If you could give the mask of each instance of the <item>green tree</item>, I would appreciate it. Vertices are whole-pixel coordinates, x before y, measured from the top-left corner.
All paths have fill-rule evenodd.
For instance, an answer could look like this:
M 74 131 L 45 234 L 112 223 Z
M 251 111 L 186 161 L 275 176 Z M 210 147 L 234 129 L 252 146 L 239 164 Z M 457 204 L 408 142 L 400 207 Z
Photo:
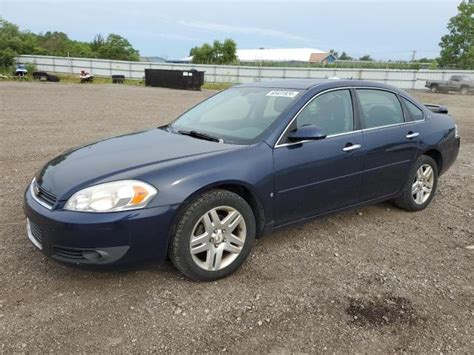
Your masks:
M 441 48 L 441 55 L 438 62 L 439 62 L 440 66 L 448 66 L 463 69 L 474 69 L 474 5 L 463 1 L 458 7 L 458 14 L 450 19 L 447 26 L 449 33 L 441 38 L 441 40 L 439 44 Z
M 361 61 L 373 61 L 373 60 L 370 55 L 365 55 L 361 57 L 358 59 Z
M 237 52 L 237 47 L 236 42 L 231 39 L 225 39 L 221 47 L 222 53 L 221 59 L 222 63 L 219 64 L 232 64 L 236 62 L 238 58 L 237 57 L 236 50 Z
M 71 39 L 64 32 L 50 31 L 43 34 L 37 34 L 26 31 L 21 31 L 18 26 L 0 18 L 0 66 L 4 67 L 11 66 L 14 62 L 15 57 L 22 54 L 54 55 L 59 56 L 86 57 L 95 57 L 107 59 L 139 60 L 139 52 L 133 48 L 128 40 L 116 34 L 110 34 L 105 41 L 101 35 L 96 35 L 92 42 L 75 41 Z
M 9 67 L 13 65 L 14 64 L 15 56 L 18 54 L 13 51 L 13 50 L 9 48 L 4 48 L 6 49 L 0 49 L 0 67 Z
M 121 36 L 117 34 L 109 34 L 103 45 L 99 48 L 97 53 L 99 58 L 122 60 L 128 60 L 135 61 L 139 60 L 139 52 L 133 48 L 129 41 Z
M 354 59 L 350 56 L 344 51 L 343 51 L 341 55 L 337 58 L 340 60 L 352 60 Z
M 96 35 L 91 43 L 91 48 L 93 52 L 98 52 L 100 48 L 104 45 L 105 41 L 102 35 L 99 33 L 100 34 L 96 34 Z
M 61 32 L 53 32 L 47 31 L 44 35 L 40 35 L 42 46 L 50 55 L 59 56 L 66 56 L 70 45 L 71 41 L 65 33 Z
M 190 50 L 190 54 L 193 58 L 191 62 L 201 64 L 232 64 L 237 61 L 236 48 L 236 43 L 231 39 L 227 39 L 222 42 L 215 40 L 212 45 L 205 43 L 200 47 L 195 47 Z
M 207 43 L 205 43 L 200 47 L 194 47 L 191 52 L 192 58 L 193 56 L 192 61 L 193 63 L 204 64 L 214 64 L 214 47 Z

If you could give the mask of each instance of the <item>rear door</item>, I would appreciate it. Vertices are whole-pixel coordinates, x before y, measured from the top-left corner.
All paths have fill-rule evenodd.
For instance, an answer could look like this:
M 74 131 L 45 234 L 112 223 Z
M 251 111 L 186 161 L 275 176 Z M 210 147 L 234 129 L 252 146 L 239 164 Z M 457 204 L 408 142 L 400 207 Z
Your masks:
M 460 83 L 460 77 L 458 76 L 452 76 L 448 82 L 448 89 L 451 91 L 455 91 L 459 89 Z
M 358 100 L 364 139 L 362 151 L 364 156 L 361 194 L 362 200 L 367 201 L 394 195 L 401 187 L 407 178 L 410 167 L 418 149 L 419 133 L 416 128 L 416 123 L 405 119 L 401 103 L 396 93 L 379 89 L 356 89 Z
M 362 138 L 358 122 L 355 118 L 352 99 L 353 93 L 347 89 L 341 89 L 322 93 L 313 98 L 298 115 L 280 139 L 274 150 L 275 187 L 276 193 L 275 223 L 279 225 L 331 211 L 357 203 L 360 197 L 362 162 L 361 148 Z M 320 140 L 295 143 L 286 141 L 286 134 L 297 128 L 309 124 L 316 125 L 326 130 L 329 136 Z

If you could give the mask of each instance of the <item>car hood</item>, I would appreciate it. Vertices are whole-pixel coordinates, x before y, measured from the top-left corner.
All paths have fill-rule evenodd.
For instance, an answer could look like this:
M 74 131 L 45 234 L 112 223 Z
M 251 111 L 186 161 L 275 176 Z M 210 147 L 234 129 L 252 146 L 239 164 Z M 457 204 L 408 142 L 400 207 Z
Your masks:
M 161 163 L 181 160 L 191 157 L 204 155 L 237 148 L 242 146 L 218 143 L 172 133 L 158 128 L 146 131 L 128 134 L 103 140 L 65 152 L 50 161 L 38 172 L 36 179 L 41 188 L 61 199 L 67 198 L 69 194 L 81 188 L 105 181 L 113 181 L 115 175 L 129 179 L 135 178 L 134 171 L 141 168 L 151 167 Z

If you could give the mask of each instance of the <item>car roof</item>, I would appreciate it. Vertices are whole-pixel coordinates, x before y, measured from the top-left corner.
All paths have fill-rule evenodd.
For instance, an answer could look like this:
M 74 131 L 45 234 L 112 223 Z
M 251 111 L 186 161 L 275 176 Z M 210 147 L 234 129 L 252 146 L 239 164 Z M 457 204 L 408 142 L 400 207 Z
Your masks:
M 308 89 L 315 86 L 329 81 L 328 79 L 284 79 L 282 80 L 265 80 L 263 81 L 244 84 L 239 85 L 239 87 L 260 87 L 270 88 L 293 89 Z
M 359 86 L 381 88 L 399 92 L 401 91 L 392 86 L 377 82 L 361 80 L 324 79 L 284 79 L 282 80 L 269 80 L 238 85 L 237 87 L 258 87 L 267 88 L 290 89 L 309 90 L 317 87 L 321 87 L 321 89 L 343 87 L 352 87 Z

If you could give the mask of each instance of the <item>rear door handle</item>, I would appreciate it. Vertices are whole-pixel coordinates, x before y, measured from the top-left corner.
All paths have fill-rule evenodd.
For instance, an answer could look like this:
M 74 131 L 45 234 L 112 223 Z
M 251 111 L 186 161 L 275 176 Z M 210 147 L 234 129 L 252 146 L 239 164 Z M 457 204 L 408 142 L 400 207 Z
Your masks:
M 342 149 L 344 152 L 348 152 L 359 149 L 360 147 L 361 149 L 361 145 L 359 144 L 352 144 L 347 146 Z
M 417 132 L 411 132 L 410 130 L 406 136 L 407 139 L 411 139 L 419 136 L 419 133 Z

